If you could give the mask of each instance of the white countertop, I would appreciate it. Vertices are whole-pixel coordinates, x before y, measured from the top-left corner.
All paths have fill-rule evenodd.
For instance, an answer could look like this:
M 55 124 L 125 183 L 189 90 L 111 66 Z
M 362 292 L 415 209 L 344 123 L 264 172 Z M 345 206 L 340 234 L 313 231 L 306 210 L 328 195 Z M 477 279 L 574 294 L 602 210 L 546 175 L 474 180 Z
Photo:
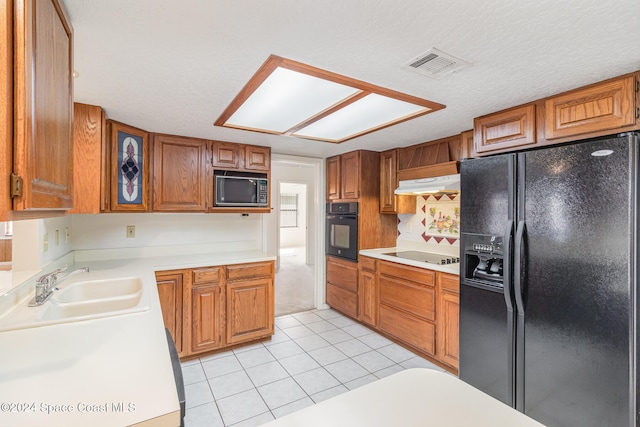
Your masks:
M 385 254 L 390 253 L 399 252 L 409 250 L 416 250 L 414 249 L 408 249 L 392 247 L 390 248 L 381 248 L 362 250 L 358 251 L 360 255 L 384 260 L 407 265 L 458 275 L 459 273 L 459 263 L 455 264 L 441 265 L 418 261 L 417 261 Z M 442 255 L 445 257 L 449 257 L 451 255 Z
M 447 373 L 423 368 L 405 370 L 288 415 L 268 423 L 263 427 L 391 427 L 423 427 L 427 426 L 442 427 L 543 427 L 543 425 Z
M 0 424 L 22 426 L 122 426 L 136 424 L 160 426 L 178 426 L 179 406 L 166 339 L 154 272 L 156 271 L 271 260 L 276 259 L 256 250 L 224 253 L 177 255 L 158 257 L 79 262 L 69 266 L 69 270 L 87 266 L 92 271 L 69 278 L 62 286 L 78 281 L 134 276 L 141 277 L 143 284 L 143 296 L 150 307 L 146 311 L 118 316 L 4 332 L 0 333 Z M 26 304 L 29 299 L 23 299 L 20 304 Z

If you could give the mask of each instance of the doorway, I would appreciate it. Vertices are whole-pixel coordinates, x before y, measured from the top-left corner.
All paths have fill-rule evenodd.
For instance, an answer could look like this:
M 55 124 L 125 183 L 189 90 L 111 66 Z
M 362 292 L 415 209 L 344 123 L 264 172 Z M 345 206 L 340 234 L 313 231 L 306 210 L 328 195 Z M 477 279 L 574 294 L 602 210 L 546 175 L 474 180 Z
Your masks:
M 277 316 L 308 310 L 314 307 L 314 265 L 309 262 L 308 245 L 308 184 L 300 182 L 279 182 L 279 268 L 276 274 L 275 312 Z

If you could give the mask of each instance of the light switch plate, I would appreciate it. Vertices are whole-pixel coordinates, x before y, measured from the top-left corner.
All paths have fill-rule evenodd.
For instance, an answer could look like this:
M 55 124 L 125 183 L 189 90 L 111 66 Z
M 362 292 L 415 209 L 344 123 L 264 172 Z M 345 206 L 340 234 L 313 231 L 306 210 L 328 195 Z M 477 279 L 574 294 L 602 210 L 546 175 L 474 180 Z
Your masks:
M 48 233 L 44 233 L 43 238 L 43 253 L 48 251 L 49 246 L 48 237 Z
M 135 236 L 135 226 L 127 226 L 126 229 L 126 237 L 129 238 L 134 238 Z

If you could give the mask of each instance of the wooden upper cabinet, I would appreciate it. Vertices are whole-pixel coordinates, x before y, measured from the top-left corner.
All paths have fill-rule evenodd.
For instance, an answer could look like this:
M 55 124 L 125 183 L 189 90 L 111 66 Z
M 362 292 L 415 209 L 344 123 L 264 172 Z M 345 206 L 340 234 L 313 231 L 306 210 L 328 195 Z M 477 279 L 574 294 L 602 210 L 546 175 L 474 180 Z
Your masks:
M 137 212 L 145 212 L 149 210 L 149 170 L 150 148 L 148 132 L 128 125 L 110 120 L 107 120 L 110 150 L 109 162 L 110 192 L 110 211 Z
M 13 172 L 22 179 L 21 194 L 13 198 L 13 209 L 18 211 L 27 210 L 70 210 L 73 206 L 73 107 L 72 103 L 73 89 L 72 79 L 73 63 L 73 34 L 71 25 L 61 3 L 56 0 L 15 0 L 13 4 L 13 33 L 14 123 Z
M 178 212 L 185 211 L 204 212 L 206 208 L 207 180 L 207 148 L 208 142 L 204 140 L 166 135 L 153 134 L 152 186 L 153 190 L 152 207 L 153 211 Z
M 78 103 L 74 103 L 73 135 L 74 145 L 74 208 L 68 213 L 77 214 L 97 214 L 108 209 L 108 180 L 105 176 L 107 155 L 106 126 L 106 119 L 104 110 L 98 106 Z
M 326 173 L 327 177 L 326 180 L 327 185 L 326 192 L 326 200 L 336 200 L 341 198 L 340 179 L 341 175 L 340 164 L 340 156 L 336 156 L 327 159 L 326 164 Z
M 212 148 L 212 165 L 214 169 L 237 169 L 260 172 L 266 172 L 270 171 L 270 157 L 271 151 L 270 147 L 247 145 L 227 142 L 213 141 Z
M 214 168 L 233 169 L 237 169 L 241 167 L 241 157 L 243 153 L 240 149 L 240 145 L 233 143 L 217 141 L 213 141 L 212 148 L 212 164 Z
M 262 171 L 266 171 L 270 170 L 270 147 L 265 147 L 248 145 L 244 147 L 245 154 L 244 155 L 244 168 L 248 170 Z
M 357 199 L 360 195 L 360 151 L 354 151 L 341 156 L 341 199 Z
M 474 134 L 473 130 L 469 130 L 461 133 L 461 146 L 460 157 L 461 159 L 468 158 L 472 158 L 477 156 L 474 143 Z
M 545 101 L 545 112 L 546 138 L 551 139 L 567 137 L 628 126 L 636 124 L 636 107 L 635 103 L 636 89 L 636 80 L 634 76 L 626 77 L 593 85 L 550 98 Z
M 519 148 L 528 148 L 536 143 L 536 125 L 535 104 L 530 104 L 525 106 L 519 107 L 474 119 L 474 138 L 476 153 L 482 154 Z
M 394 191 L 397 187 L 397 149 L 386 151 L 380 154 L 380 194 L 379 198 L 380 206 L 380 213 L 385 214 L 411 214 L 415 213 L 416 207 L 416 197 L 408 195 L 395 195 Z

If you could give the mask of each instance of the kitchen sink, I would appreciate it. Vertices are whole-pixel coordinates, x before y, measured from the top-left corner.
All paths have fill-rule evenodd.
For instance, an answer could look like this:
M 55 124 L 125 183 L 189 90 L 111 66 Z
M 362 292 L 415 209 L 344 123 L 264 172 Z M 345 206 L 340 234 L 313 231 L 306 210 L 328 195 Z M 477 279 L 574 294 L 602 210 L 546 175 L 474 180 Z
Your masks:
M 71 284 L 55 293 L 51 299 L 59 303 L 72 303 L 114 298 L 125 298 L 130 297 L 139 299 L 142 292 L 142 283 L 140 279 L 136 277 L 128 277 L 109 280 L 107 279 L 102 280 L 86 281 Z
M 143 291 L 143 283 L 139 277 L 122 277 L 110 279 L 93 280 L 71 283 L 55 292 L 51 298 L 41 306 L 29 307 L 24 303 L 0 318 L 0 331 L 6 331 L 88 320 L 93 319 L 141 312 L 149 309 L 146 295 Z

